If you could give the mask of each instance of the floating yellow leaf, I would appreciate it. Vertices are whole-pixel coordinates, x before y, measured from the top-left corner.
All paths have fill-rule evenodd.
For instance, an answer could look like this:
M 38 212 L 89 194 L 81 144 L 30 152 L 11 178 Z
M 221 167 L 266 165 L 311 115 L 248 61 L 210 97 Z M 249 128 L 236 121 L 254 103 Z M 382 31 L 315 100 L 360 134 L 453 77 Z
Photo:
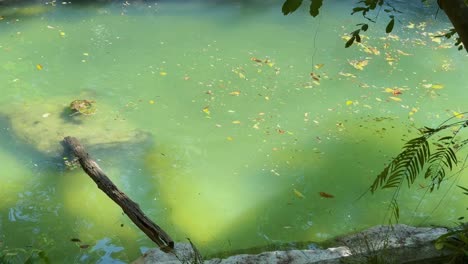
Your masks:
M 167 74 L 167 72 L 162 72 L 164 71 L 160 72 L 161 77 L 162 76 L 166 76 Z
M 207 114 L 209 115 L 210 113 L 209 107 L 207 106 L 203 108 L 202 111 Z
M 389 98 L 395 101 L 402 101 L 402 99 L 398 97 L 392 97 L 394 96 L 390 97 Z
M 393 95 L 398 96 L 396 95 L 401 95 L 402 93 L 402 89 L 398 88 L 385 88 L 385 92 L 390 93 Z
M 436 43 L 440 44 L 441 42 L 441 37 L 433 36 L 432 38 L 431 36 L 431 40 Z
M 430 88 L 435 89 L 442 89 L 445 87 L 441 84 L 434 84 L 430 86 L 432 87 Z
M 228 94 L 235 96 L 239 96 L 241 92 L 239 91 L 234 91 Z
M 37 64 L 36 66 L 37 70 L 42 70 L 43 68 L 44 67 L 40 64 Z
M 389 34 L 388 33 L 387 38 L 395 41 L 401 40 L 400 39 L 397 35 Z
M 241 79 L 245 79 L 246 78 L 244 74 L 239 72 L 238 74 Z
M 64 37 L 66 35 L 65 32 L 61 31 L 59 32 L 60 36 Z
M 305 197 L 303 194 L 296 189 L 293 189 L 294 194 L 298 197 L 302 199 L 306 198 Z
M 408 56 L 413 55 L 408 53 L 407 53 L 400 50 L 397 50 L 397 53 L 404 56 Z
M 149 100 L 150 105 L 151 104 L 154 104 L 155 103 L 154 100 Z
M 348 61 L 350 65 L 354 67 L 354 68 L 359 70 L 363 70 L 365 66 L 367 66 L 369 61 L 367 60 L 350 60 L 352 61 Z
M 380 51 L 376 48 L 371 46 L 366 46 L 361 44 L 363 48 L 363 51 L 370 54 L 376 55 L 380 55 Z
M 463 114 L 456 111 L 453 111 L 453 115 L 457 118 L 463 119 L 464 117 L 464 115 Z
M 393 65 L 393 64 L 396 60 L 396 58 L 392 57 L 390 53 L 386 53 L 386 57 L 385 59 L 389 65 Z
M 323 64 L 318 64 L 314 65 L 315 70 L 316 69 L 319 69 L 323 67 L 325 65 Z
M 409 113 L 409 116 L 411 116 L 418 112 L 418 109 L 413 107 Z
M 349 73 L 339 72 L 339 74 L 345 77 L 348 77 L 355 78 L 357 77 L 353 74 Z
M 346 102 L 346 106 L 347 104 L 348 106 L 353 104 L 353 101 L 349 100 L 347 100 Z
M 239 124 L 242 123 L 238 120 L 236 120 L 231 123 L 235 124 Z
M 229 135 L 226 139 L 229 141 L 232 141 L 234 139 L 230 136 Z

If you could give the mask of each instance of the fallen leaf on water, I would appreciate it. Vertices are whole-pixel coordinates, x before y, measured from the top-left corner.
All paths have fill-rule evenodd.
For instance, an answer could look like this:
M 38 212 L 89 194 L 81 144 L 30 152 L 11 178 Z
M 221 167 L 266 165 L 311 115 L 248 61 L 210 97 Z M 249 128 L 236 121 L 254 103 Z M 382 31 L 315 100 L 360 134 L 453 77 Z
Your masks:
M 320 75 L 314 74 L 316 73 L 311 72 L 310 75 L 314 80 L 318 82 L 319 80 L 320 82 Z
M 319 192 L 319 194 L 321 197 L 328 198 L 334 198 L 334 195 L 324 192 Z
M 389 34 L 388 33 L 387 38 L 395 41 L 401 40 L 400 39 L 397 35 Z
M 155 103 L 154 100 L 149 100 L 150 105 L 151 104 L 154 104 Z
M 464 117 L 465 116 L 461 113 L 456 111 L 453 111 L 453 115 L 457 118 L 463 119 Z
M 416 108 L 413 107 L 409 113 L 410 117 L 411 116 L 418 112 L 418 110 L 420 109 Z
M 431 40 L 436 43 L 440 44 L 441 42 L 441 37 L 433 36 L 431 36 Z
M 361 70 L 363 70 L 365 66 L 367 66 L 369 61 L 365 59 L 363 60 L 348 60 L 348 63 L 356 69 Z
M 235 96 L 239 96 L 241 92 L 239 91 L 232 91 L 234 92 L 230 92 L 229 94 Z
M 46 113 L 41 116 L 44 118 L 46 118 L 50 116 L 50 113 Z
M 230 136 L 229 135 L 226 139 L 229 141 L 232 141 L 234 139 Z
M 298 197 L 302 199 L 306 198 L 305 197 L 303 194 L 296 189 L 293 189 L 294 194 Z
M 402 94 L 402 90 L 398 88 L 392 89 L 394 88 L 385 88 L 385 92 L 390 93 L 395 96 L 400 95 Z
M 238 124 L 242 123 L 238 120 L 236 120 L 231 122 L 234 124 Z
M 380 55 L 380 51 L 377 48 L 370 46 L 363 45 L 361 44 L 362 47 L 364 52 L 369 53 L 367 54 Z
M 430 87 L 430 88 L 435 89 L 442 89 L 445 87 L 441 84 L 432 84 Z
M 160 72 L 161 77 L 162 76 L 166 76 L 167 74 L 167 72 Z
M 413 55 L 408 53 L 407 53 L 400 50 L 397 50 L 397 53 L 404 56 L 408 56 Z
M 202 111 L 207 114 L 209 115 L 210 113 L 209 106 L 207 106 L 203 108 Z
M 398 97 L 394 97 L 393 96 L 389 97 L 389 98 L 395 101 L 402 101 L 402 99 Z
M 81 240 L 77 238 L 71 238 L 70 241 L 75 242 L 81 242 Z
M 354 74 L 348 73 L 339 72 L 340 75 L 347 77 L 356 78 L 356 76 Z
M 386 57 L 385 59 L 389 65 L 393 65 L 393 64 L 396 60 L 396 58 L 392 57 L 390 53 L 386 53 Z
M 239 72 L 238 74 L 241 79 L 245 79 L 246 78 L 244 74 Z
M 60 34 L 59 32 L 60 36 L 64 37 L 66 35 L 65 32 L 61 31 L 60 30 Z
M 258 63 L 262 63 L 263 61 L 260 59 L 253 57 L 252 56 L 251 60 Z
M 347 104 L 348 106 L 353 104 L 353 101 L 349 100 L 347 100 L 346 102 L 346 106 Z
M 37 70 L 42 70 L 43 68 L 44 67 L 40 64 L 37 64 L 36 66 Z
M 319 69 L 323 67 L 325 65 L 323 64 L 318 64 L 314 65 L 315 70 L 316 69 Z

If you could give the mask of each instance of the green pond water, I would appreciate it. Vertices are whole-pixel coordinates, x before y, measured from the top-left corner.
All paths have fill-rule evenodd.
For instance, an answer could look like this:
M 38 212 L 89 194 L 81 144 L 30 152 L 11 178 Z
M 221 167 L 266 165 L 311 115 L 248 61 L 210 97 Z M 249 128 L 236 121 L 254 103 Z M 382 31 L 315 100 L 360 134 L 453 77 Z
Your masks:
M 319 18 L 312 19 L 305 8 L 290 16 L 281 15 L 281 1 L 264 4 L 212 1 L 166 2 L 161 3 L 92 5 L 30 5 L 19 7 L 3 7 L 0 22 L 0 147 L 0 249 L 25 248 L 44 250 L 52 263 L 129 263 L 147 249 L 155 246 L 81 170 L 67 171 L 61 162 L 60 152 L 48 151 L 61 145 L 37 145 L 64 136 L 51 125 L 48 132 L 34 132 L 36 145 L 21 136 L 32 128 L 22 119 L 26 114 L 40 120 L 52 120 L 54 105 L 65 106 L 77 98 L 96 101 L 96 114 L 85 117 L 117 129 L 135 129 L 150 133 L 150 140 L 116 144 L 108 148 L 98 148 L 90 153 L 119 188 L 139 204 L 145 213 L 178 241 L 185 242 L 188 236 L 204 255 L 212 256 L 249 248 L 286 244 L 292 246 L 316 243 L 385 222 L 392 191 L 384 191 L 358 199 L 389 160 L 397 154 L 406 140 L 416 136 L 419 126 L 436 126 L 456 113 L 467 110 L 466 54 L 452 47 L 452 43 L 430 37 L 451 26 L 441 11 L 434 20 L 435 8 L 421 6 L 400 16 L 392 35 L 385 35 L 386 18 L 383 14 L 365 35 L 364 44 L 345 49 L 343 36 L 355 29 L 354 25 L 363 21 L 360 16 L 348 16 L 351 5 L 333 1 L 326 3 Z M 466 211 L 467 198 L 450 182 L 429 196 L 423 187 L 416 191 L 401 191 L 400 222 L 415 225 L 450 225 Z M 104 137 L 98 126 L 80 132 L 81 139 Z M 458 175 L 456 184 L 468 186 L 467 171 Z M 395 4 L 404 10 L 414 7 L 401 0 Z M 334 198 L 323 198 L 319 192 L 331 194 Z M 80 238 L 81 243 L 70 242 L 71 238 Z

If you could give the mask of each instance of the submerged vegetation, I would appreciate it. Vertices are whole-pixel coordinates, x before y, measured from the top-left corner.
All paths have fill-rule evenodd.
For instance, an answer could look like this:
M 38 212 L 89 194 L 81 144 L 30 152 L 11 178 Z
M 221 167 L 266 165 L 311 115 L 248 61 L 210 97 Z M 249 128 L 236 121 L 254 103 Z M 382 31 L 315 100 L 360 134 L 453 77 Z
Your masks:
M 88 100 L 84 99 L 86 100 L 75 100 L 71 102 L 69 107 L 72 112 L 72 115 L 77 114 L 87 115 L 91 115 L 96 113 L 95 101 L 93 100 Z

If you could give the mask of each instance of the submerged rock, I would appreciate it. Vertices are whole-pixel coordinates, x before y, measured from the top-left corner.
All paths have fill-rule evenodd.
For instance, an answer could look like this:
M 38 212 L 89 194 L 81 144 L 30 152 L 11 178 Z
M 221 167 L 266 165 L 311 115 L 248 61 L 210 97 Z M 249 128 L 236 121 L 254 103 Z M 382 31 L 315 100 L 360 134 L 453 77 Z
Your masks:
M 330 264 L 335 263 L 370 263 L 367 261 L 379 259 L 384 261 L 374 263 L 404 263 L 408 262 L 421 263 L 440 256 L 447 255 L 447 252 L 436 250 L 434 246 L 433 241 L 442 235 L 448 232 L 446 228 L 421 228 L 404 225 L 396 225 L 392 227 L 383 226 L 374 227 L 355 234 L 342 237 L 335 240 L 336 246 L 325 249 L 274 251 L 261 253 L 256 255 L 250 254 L 235 255 L 224 259 L 215 259 L 205 260 L 203 264 L 237 264 L 241 263 L 246 264 L 250 263 L 254 264 L 284 263 L 293 264 L 326 263 Z M 144 264 L 163 263 L 167 264 L 186 263 L 195 263 L 192 259 L 196 256 L 190 244 L 186 243 L 176 243 L 175 249 L 173 253 L 165 253 L 159 249 L 151 249 L 132 264 Z
M 40 152 L 49 155 L 59 155 L 63 149 L 60 143 L 65 136 L 73 136 L 79 139 L 86 146 L 93 148 L 108 147 L 123 143 L 140 143 L 149 139 L 150 134 L 134 128 L 129 122 L 121 120 L 118 116 L 118 112 L 109 106 L 89 100 L 82 100 L 74 101 L 69 98 L 49 98 L 46 100 L 38 100 L 28 103 L 3 106 L 0 110 L 0 115 L 4 117 L 8 122 L 7 126 L 13 135 L 31 146 Z M 76 114 L 75 109 L 70 108 L 75 105 L 69 102 L 92 102 L 93 106 L 93 115 Z

